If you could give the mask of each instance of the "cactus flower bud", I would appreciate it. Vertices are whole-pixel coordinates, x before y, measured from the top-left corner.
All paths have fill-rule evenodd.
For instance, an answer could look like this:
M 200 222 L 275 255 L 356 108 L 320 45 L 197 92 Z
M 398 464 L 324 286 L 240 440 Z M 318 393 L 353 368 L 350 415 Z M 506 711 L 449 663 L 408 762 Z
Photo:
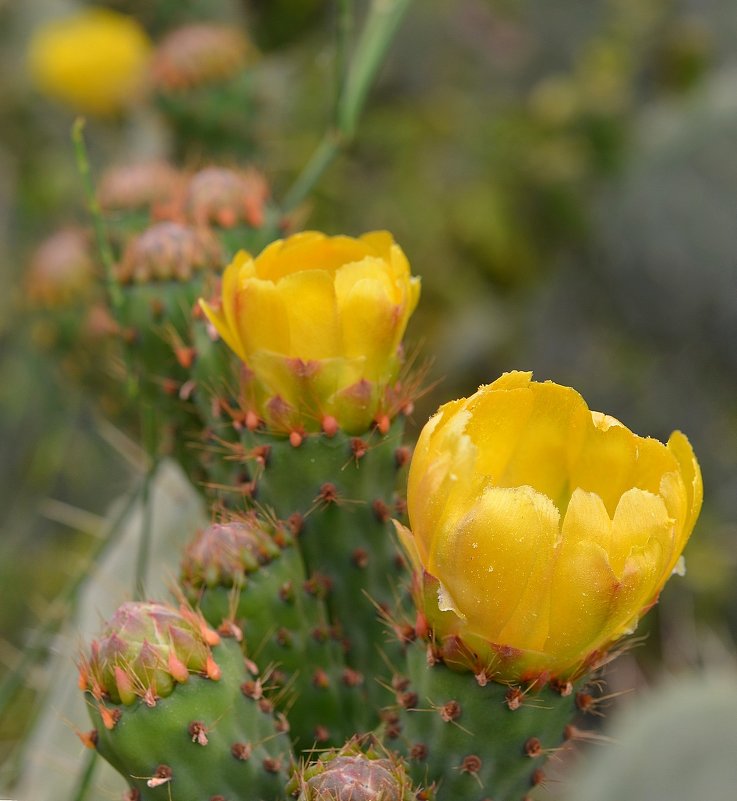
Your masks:
M 663 585 L 677 567 L 702 505 L 702 483 L 699 467 L 687 438 L 676 430 L 665 445 L 654 439 L 637 436 L 612 417 L 589 410 L 583 398 L 572 389 L 549 382 L 532 382 L 530 373 L 511 372 L 467 398 L 445 404 L 425 426 L 415 451 L 409 475 L 408 508 L 412 532 L 402 534 L 415 566 L 415 599 L 447 664 L 475 670 L 504 681 L 539 677 L 574 678 L 601 660 L 608 647 L 635 628 L 639 618 L 655 603 Z
M 30 46 L 29 65 L 35 82 L 44 93 L 81 112 L 103 116 L 113 115 L 127 109 L 136 101 L 142 90 L 148 65 L 151 45 L 145 31 L 133 18 L 107 9 L 85 9 L 72 16 L 45 24 L 34 33 Z
M 202 308 L 228 346 L 240 357 L 253 375 L 255 411 L 272 426 L 319 431 L 321 421 L 330 416 L 351 433 L 365 431 L 383 408 L 388 392 L 396 380 L 400 362 L 400 341 L 419 297 L 420 279 L 411 277 L 407 258 L 388 232 L 372 232 L 355 239 L 344 236 L 329 237 L 317 232 L 304 232 L 270 244 L 257 258 L 241 251 L 224 273 L 220 308 L 201 301 Z
M 282 538 L 290 539 L 281 523 L 274 526 L 257 518 L 254 513 L 242 518 L 223 523 L 214 523 L 198 533 L 197 537 L 187 547 L 183 558 L 181 580 L 186 590 L 195 591 L 204 587 L 241 585 L 245 580 L 245 574 L 257 570 L 259 566 L 268 563 L 280 554 L 280 548 L 275 539 L 276 534 Z
M 216 681 L 218 672 L 209 647 L 217 636 L 197 614 L 188 609 L 180 611 L 163 604 L 150 602 L 128 602 L 120 606 L 105 628 L 102 637 L 92 643 L 89 656 L 83 658 L 80 670 L 80 681 L 96 698 L 103 692 L 115 703 L 132 704 L 140 697 L 150 706 L 154 705 L 157 698 L 169 696 L 176 683 L 186 683 L 190 672 L 204 674 Z
M 350 741 L 340 750 L 327 752 L 313 763 L 308 765 L 293 778 L 287 790 L 300 801 L 408 801 L 416 797 L 403 763 L 395 757 L 370 749 L 364 752 L 356 739 Z

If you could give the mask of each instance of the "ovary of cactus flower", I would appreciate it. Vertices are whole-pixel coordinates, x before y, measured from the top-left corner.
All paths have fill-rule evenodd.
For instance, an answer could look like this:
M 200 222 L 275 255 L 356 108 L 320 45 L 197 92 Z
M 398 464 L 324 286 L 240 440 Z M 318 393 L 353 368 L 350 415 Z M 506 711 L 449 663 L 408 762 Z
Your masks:
M 150 706 L 154 706 L 157 699 L 169 696 L 175 685 L 187 682 L 191 673 L 201 674 L 218 681 L 220 671 L 212 656 L 211 647 L 219 642 L 219 635 L 208 627 L 201 615 L 185 607 L 178 609 L 155 602 L 129 602 L 121 605 L 106 626 L 100 639 L 92 642 L 89 652 L 80 662 L 80 685 L 97 699 L 108 698 L 114 703 L 132 704 L 140 697 Z
M 411 529 L 402 535 L 415 565 L 415 596 L 423 628 L 427 625 L 447 665 L 470 669 L 507 682 L 544 676 L 571 680 L 596 664 L 615 641 L 634 630 L 640 617 L 655 603 L 665 582 L 680 565 L 681 554 L 696 521 L 703 500 L 700 469 L 687 438 L 676 430 L 666 444 L 636 435 L 612 417 L 590 410 L 578 392 L 551 382 L 532 382 L 530 373 L 511 372 L 467 398 L 445 404 L 426 425 L 418 441 L 409 474 L 408 507 Z
M 35 82 L 43 93 L 80 112 L 102 116 L 112 115 L 125 111 L 138 99 L 144 87 L 151 46 L 146 33 L 133 18 L 103 8 L 88 8 L 68 17 L 46 23 L 35 32 L 31 41 L 28 58 L 30 71 Z
M 407 258 L 388 232 L 370 232 L 358 238 L 343 236 L 331 237 L 310 230 L 273 243 L 255 258 L 241 251 L 224 273 L 220 306 L 200 301 L 204 312 L 229 347 L 239 356 L 253 376 L 253 411 L 276 429 L 284 424 L 316 431 L 327 417 L 350 433 L 365 432 L 378 414 L 385 411 L 386 396 L 397 377 L 401 359 L 400 343 L 419 296 L 420 280 L 411 276 Z
M 403 763 L 396 756 L 370 748 L 362 748 L 359 739 L 353 738 L 341 749 L 325 752 L 320 758 L 298 770 L 287 787 L 287 791 L 299 801 L 408 801 L 417 797 Z

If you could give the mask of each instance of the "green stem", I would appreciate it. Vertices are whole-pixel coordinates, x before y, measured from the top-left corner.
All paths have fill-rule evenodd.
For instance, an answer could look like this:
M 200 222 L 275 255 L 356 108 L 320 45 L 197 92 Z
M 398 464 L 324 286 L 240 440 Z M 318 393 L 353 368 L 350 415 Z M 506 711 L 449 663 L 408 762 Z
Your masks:
M 337 106 L 335 125 L 328 130 L 310 159 L 286 194 L 283 206 L 284 212 L 289 212 L 303 201 L 341 150 L 349 143 L 355 135 L 358 122 L 370 89 L 388 49 L 412 0 L 373 0 L 344 80 Z M 350 4 L 345 0 L 341 4 L 341 20 L 349 20 Z M 339 39 L 345 34 L 339 32 Z
M 121 307 L 123 300 L 122 293 L 114 272 L 114 259 L 107 236 L 100 206 L 96 196 L 91 174 L 90 162 L 84 136 L 85 119 L 80 117 L 75 120 L 72 131 L 72 140 L 74 144 L 77 166 L 78 170 L 83 182 L 88 210 L 92 218 L 97 243 L 105 274 L 105 284 L 111 307 L 116 311 Z
M 284 210 L 287 211 L 295 208 L 307 197 L 319 180 L 322 175 L 341 150 L 342 138 L 339 131 L 330 128 L 326 133 L 313 154 L 287 193 L 283 203 Z
M 352 60 L 339 110 L 338 127 L 349 141 L 353 137 L 369 91 L 391 43 L 408 8 L 411 0 L 373 0 Z
M 348 52 L 353 29 L 354 17 L 353 0 L 338 0 L 336 36 L 336 56 L 335 63 L 336 85 L 335 116 L 337 121 L 338 111 L 344 93 L 349 63 Z
M 88 751 L 85 757 L 85 762 L 84 769 L 76 788 L 74 794 L 69 801 L 83 801 L 87 796 L 97 764 L 97 751 L 92 751 Z

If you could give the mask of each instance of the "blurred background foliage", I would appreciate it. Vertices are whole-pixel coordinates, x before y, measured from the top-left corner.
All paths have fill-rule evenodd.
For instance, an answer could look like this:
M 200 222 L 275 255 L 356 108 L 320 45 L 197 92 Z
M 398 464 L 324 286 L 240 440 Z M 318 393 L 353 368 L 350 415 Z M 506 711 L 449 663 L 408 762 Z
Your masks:
M 400 30 L 351 146 L 334 162 L 293 216 L 294 224 L 350 235 L 381 227 L 393 231 L 423 282 L 423 297 L 409 334 L 431 361 L 431 389 L 415 404 L 417 426 L 444 400 L 468 394 L 506 369 L 532 369 L 537 377 L 575 386 L 594 408 L 608 411 L 639 433 L 666 438 L 674 427 L 686 431 L 702 463 L 706 493 L 704 513 L 686 553 L 686 578 L 672 583 L 648 624 L 649 643 L 626 658 L 614 687 L 652 682 L 659 673 L 731 658 L 737 627 L 737 405 L 737 93 L 737 9 L 731 0 L 416 0 Z M 0 675 L 14 668 L 34 631 L 56 612 L 52 600 L 84 566 L 98 518 L 131 481 L 128 450 L 85 384 L 66 367 L 29 310 L 27 271 L 39 242 L 65 225 L 87 225 L 82 184 L 76 170 L 70 132 L 76 111 L 40 93 L 27 66 L 29 43 L 38 26 L 79 6 L 58 0 L 0 1 L 0 318 Z M 278 203 L 323 136 L 334 104 L 336 4 L 323 0 L 108 0 L 107 7 L 134 16 L 157 45 L 178 25 L 195 21 L 224 21 L 248 43 L 236 77 L 218 77 L 215 88 L 170 91 L 163 83 L 114 115 L 88 118 L 87 135 L 95 176 L 111 164 L 167 157 L 188 168 L 248 161 L 264 171 Z M 0 722 L 0 760 L 8 756 L 27 725 L 38 674 L 30 672 L 27 686 Z

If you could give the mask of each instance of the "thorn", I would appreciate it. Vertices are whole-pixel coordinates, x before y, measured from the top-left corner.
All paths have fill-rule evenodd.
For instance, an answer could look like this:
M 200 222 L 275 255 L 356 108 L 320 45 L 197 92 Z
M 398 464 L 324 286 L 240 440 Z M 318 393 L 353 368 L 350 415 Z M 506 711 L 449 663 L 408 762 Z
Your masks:
M 275 774 L 279 772 L 282 766 L 281 759 L 277 758 L 265 758 L 262 763 L 264 768 L 267 772 Z
M 170 781 L 172 781 L 173 777 L 172 769 L 166 765 L 159 765 L 152 777 L 148 779 L 146 783 L 149 788 L 156 788 Z
M 457 720 L 461 715 L 461 706 L 457 701 L 451 700 L 439 708 L 438 712 L 444 722 L 451 722 Z
M 99 738 L 98 732 L 95 728 L 87 732 L 77 732 L 77 735 L 85 747 L 89 749 L 95 749 Z
M 328 676 L 326 672 L 321 668 L 317 668 L 314 673 L 312 679 L 312 683 L 316 688 L 321 689 L 327 689 L 330 685 L 330 681 Z
M 461 773 L 467 773 L 476 776 L 480 772 L 483 763 L 480 757 L 474 754 L 465 756 L 461 764 L 460 769 Z
M 394 455 L 397 468 L 401 468 L 406 465 L 409 461 L 411 456 L 411 452 L 409 447 L 405 446 L 401 446 L 396 449 Z
M 523 693 L 518 687 L 510 687 L 507 692 L 505 698 L 508 708 L 512 711 L 519 709 L 522 703 Z
M 237 742 L 231 746 L 231 753 L 233 757 L 240 761 L 247 761 L 250 757 L 252 753 L 252 747 L 249 743 Z
M 382 499 L 378 498 L 373 501 L 372 506 L 373 511 L 376 517 L 381 523 L 385 523 L 389 520 L 390 514 L 389 507 Z
M 411 760 L 416 761 L 425 761 L 428 754 L 428 750 L 427 746 L 423 743 L 416 743 L 411 746 L 409 752 L 409 756 Z
M 240 689 L 243 695 L 253 700 L 260 700 L 263 696 L 263 687 L 261 681 L 257 679 L 258 680 L 249 680 L 241 684 Z
M 206 746 L 208 743 L 207 728 L 203 722 L 199 721 L 195 721 L 188 725 L 188 733 L 191 738 L 193 743 L 197 743 L 201 746 Z
M 351 560 L 356 567 L 360 569 L 365 569 L 368 565 L 369 559 L 369 555 L 367 550 L 363 548 L 356 548 L 351 555 Z
M 357 437 L 351 439 L 351 448 L 353 455 L 356 460 L 359 460 L 365 456 L 368 450 L 368 446 L 365 441 Z
M 542 745 L 539 739 L 535 737 L 531 737 L 524 743 L 523 750 L 526 756 L 533 758 L 540 756 L 542 753 Z
M 364 679 L 363 674 L 356 670 L 346 667 L 342 673 L 342 681 L 345 686 L 351 688 L 359 686 L 364 683 Z
M 329 730 L 326 726 L 317 724 L 314 728 L 314 737 L 317 742 L 327 742 L 330 738 L 330 734 Z

